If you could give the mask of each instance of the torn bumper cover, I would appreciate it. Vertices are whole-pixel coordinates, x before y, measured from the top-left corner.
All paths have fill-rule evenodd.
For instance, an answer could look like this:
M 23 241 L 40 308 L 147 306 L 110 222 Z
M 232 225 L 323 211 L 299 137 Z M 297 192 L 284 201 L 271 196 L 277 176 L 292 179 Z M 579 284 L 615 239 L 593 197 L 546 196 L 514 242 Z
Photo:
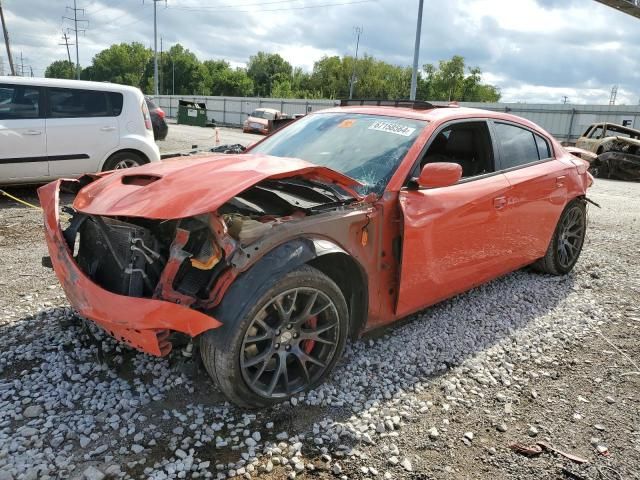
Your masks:
M 184 306 L 158 299 L 131 297 L 115 294 L 103 289 L 86 276 L 75 261 L 62 232 L 59 221 L 59 192 L 62 184 L 77 182 L 74 180 L 58 180 L 38 189 L 38 193 L 43 210 L 45 227 L 45 235 L 52 265 L 69 301 L 80 315 L 94 322 L 115 338 L 137 349 L 155 356 L 164 356 L 170 352 L 171 344 L 168 339 L 170 332 L 175 331 L 195 337 L 207 330 L 219 328 L 223 324 L 214 318 L 203 313 Z

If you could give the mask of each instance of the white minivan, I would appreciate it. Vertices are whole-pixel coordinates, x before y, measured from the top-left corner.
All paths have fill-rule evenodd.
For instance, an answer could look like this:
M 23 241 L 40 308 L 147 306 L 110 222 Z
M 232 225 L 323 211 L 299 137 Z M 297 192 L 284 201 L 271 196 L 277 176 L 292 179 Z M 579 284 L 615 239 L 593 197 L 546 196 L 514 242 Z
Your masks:
M 60 177 L 76 177 L 88 172 L 96 172 L 131 167 L 160 160 L 160 153 L 154 139 L 150 115 L 142 92 L 138 88 L 108 83 L 40 78 L 0 77 L 0 184 L 41 183 Z

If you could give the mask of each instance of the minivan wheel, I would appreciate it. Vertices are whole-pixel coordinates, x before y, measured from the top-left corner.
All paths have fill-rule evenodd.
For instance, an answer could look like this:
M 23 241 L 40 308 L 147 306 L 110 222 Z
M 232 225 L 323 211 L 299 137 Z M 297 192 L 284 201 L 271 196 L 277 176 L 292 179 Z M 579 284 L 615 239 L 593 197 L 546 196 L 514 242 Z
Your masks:
M 106 171 L 136 167 L 147 163 L 146 159 L 145 159 L 138 154 L 133 152 L 125 151 L 116 153 L 109 158 L 105 163 L 103 167 L 103 171 Z
M 217 342 L 215 329 L 201 337 L 201 352 L 204 365 L 210 375 L 229 399 L 238 405 L 251 408 L 267 406 L 284 401 L 297 394 L 312 389 L 322 382 L 332 370 L 342 354 L 348 331 L 348 310 L 344 297 L 335 283 L 320 271 L 306 265 L 288 273 L 281 278 L 271 280 L 269 285 L 248 302 L 241 319 L 236 325 L 229 341 Z
M 565 208 L 560 217 L 553 236 L 545 256 L 533 264 L 534 268 L 543 272 L 555 275 L 562 275 L 571 271 L 575 265 L 580 255 L 584 242 L 586 230 L 586 206 L 584 201 L 580 199 L 576 199 L 569 203 Z

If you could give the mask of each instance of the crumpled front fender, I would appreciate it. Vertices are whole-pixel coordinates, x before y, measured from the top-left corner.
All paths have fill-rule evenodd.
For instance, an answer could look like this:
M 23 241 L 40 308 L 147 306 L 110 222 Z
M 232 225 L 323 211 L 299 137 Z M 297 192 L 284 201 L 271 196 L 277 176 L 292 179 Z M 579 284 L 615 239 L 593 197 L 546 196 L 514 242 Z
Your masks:
M 59 193 L 61 185 L 66 184 L 72 185 L 77 180 L 57 180 L 38 189 L 38 195 L 43 209 L 46 241 L 55 273 L 61 284 L 71 305 L 84 317 L 93 321 L 117 339 L 125 342 L 137 349 L 156 356 L 166 355 L 172 349 L 166 338 L 168 331 L 176 331 L 192 336 L 196 336 L 208 330 L 220 327 L 222 323 L 213 317 L 181 305 L 157 299 L 130 297 L 112 293 L 100 287 L 84 274 L 75 261 L 62 233 L 59 222 Z

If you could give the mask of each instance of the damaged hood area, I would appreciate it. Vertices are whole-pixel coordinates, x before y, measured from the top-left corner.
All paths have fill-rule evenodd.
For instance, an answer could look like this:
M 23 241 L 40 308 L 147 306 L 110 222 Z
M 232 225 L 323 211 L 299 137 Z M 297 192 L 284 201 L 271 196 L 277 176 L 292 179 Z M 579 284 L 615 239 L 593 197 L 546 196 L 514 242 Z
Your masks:
M 310 180 L 337 185 L 355 198 L 361 198 L 353 189 L 361 184 L 355 180 L 330 168 L 321 167 L 300 159 L 275 157 L 255 154 L 219 155 L 189 159 L 181 158 L 154 163 L 131 169 L 118 170 L 104 176 L 82 188 L 72 204 L 75 209 L 86 214 L 106 216 L 141 217 L 152 219 L 176 219 L 190 217 L 214 211 L 238 194 L 265 180 L 275 180 L 294 177 L 300 177 Z

